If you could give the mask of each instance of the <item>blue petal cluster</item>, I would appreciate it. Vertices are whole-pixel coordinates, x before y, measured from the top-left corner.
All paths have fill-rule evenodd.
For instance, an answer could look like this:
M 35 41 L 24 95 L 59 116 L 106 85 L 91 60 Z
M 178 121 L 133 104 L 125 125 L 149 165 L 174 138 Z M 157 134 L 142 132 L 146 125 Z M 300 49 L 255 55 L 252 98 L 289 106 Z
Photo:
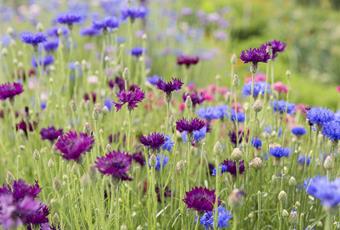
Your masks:
M 308 194 L 320 200 L 323 206 L 328 207 L 337 207 L 340 203 L 340 178 L 338 178 L 333 181 L 329 181 L 327 177 L 323 176 L 319 176 L 309 179 L 304 182 L 304 186 Z
M 308 121 L 312 124 L 319 125 L 323 125 L 323 124 L 331 121 L 334 120 L 335 116 L 333 112 L 330 110 L 326 108 L 316 107 L 312 108 L 307 112 L 307 117 Z
M 297 160 L 298 164 L 299 164 L 303 166 L 305 166 L 303 165 L 309 166 L 311 161 L 311 157 L 303 155 L 299 155 Z
M 170 136 L 166 135 L 165 137 L 165 141 L 161 148 L 164 150 L 169 151 L 167 152 L 171 152 L 173 148 L 174 144 L 174 143 L 171 138 Z
M 218 216 L 217 221 L 217 227 L 220 228 L 226 228 L 229 226 L 229 222 L 231 218 L 232 220 L 232 216 L 231 212 L 226 209 L 222 206 L 219 206 L 217 209 Z M 204 226 L 206 230 L 207 229 L 212 229 L 214 226 L 214 213 L 216 210 L 214 211 L 209 211 L 204 214 L 200 219 L 200 224 Z
M 295 105 L 291 103 L 289 103 L 283 100 L 274 100 L 272 103 L 273 111 L 281 114 L 285 113 L 292 114 L 295 110 Z
M 262 145 L 262 141 L 258 138 L 254 137 L 256 138 L 252 138 L 251 144 L 253 144 L 251 145 L 257 149 L 261 149 Z
M 293 128 L 292 128 L 291 132 L 293 133 L 291 134 L 295 134 L 294 135 L 299 137 L 305 135 L 306 133 L 306 129 L 303 127 L 298 126 Z
M 323 135 L 330 139 L 330 140 L 335 142 L 340 140 L 340 121 L 335 120 L 324 124 L 322 130 Z
M 288 157 L 290 154 L 291 150 L 289 148 L 279 147 L 273 147 L 269 149 L 269 153 L 273 156 L 277 158 Z
M 217 119 L 223 119 L 226 117 L 228 117 L 228 106 L 226 105 L 220 105 L 218 106 L 212 106 L 198 109 L 196 113 L 199 117 L 207 120 L 210 121 Z
M 233 110 L 231 110 L 231 115 L 230 117 L 231 121 L 236 122 L 237 122 L 241 123 L 245 121 L 245 114 L 242 112 L 236 112 Z
M 247 82 L 243 87 L 243 88 L 242 92 L 244 96 L 251 96 L 251 95 L 256 98 L 257 97 L 260 95 L 264 95 L 265 93 L 269 94 L 271 91 L 270 86 L 268 83 L 264 82 L 254 82 L 254 86 L 252 89 L 252 82 Z M 253 90 L 253 94 L 252 92 Z

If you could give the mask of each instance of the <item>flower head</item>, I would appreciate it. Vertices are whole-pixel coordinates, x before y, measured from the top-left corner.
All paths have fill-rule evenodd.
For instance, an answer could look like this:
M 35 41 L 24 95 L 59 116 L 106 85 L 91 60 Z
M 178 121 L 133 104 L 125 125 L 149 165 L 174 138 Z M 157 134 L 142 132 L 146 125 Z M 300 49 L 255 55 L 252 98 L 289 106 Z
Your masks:
M 205 99 L 203 94 L 201 93 L 199 93 L 195 91 L 194 92 L 188 93 L 184 93 L 182 97 L 182 98 L 184 102 L 189 99 L 190 99 L 194 108 L 196 107 L 196 105 L 203 103 Z
M 143 152 L 139 152 L 132 154 L 132 159 L 136 162 L 141 166 L 144 166 L 145 164 L 145 158 L 142 153 Z
M 195 65 L 198 64 L 199 60 L 200 60 L 198 56 L 181 55 L 177 57 L 177 64 L 181 66 L 181 65 L 185 65 L 188 69 L 191 65 Z
M 94 143 L 94 141 L 93 137 L 88 135 L 85 133 L 78 133 L 75 131 L 70 131 L 66 133 L 59 137 L 55 145 L 56 148 L 61 154 L 64 159 L 69 160 L 79 161 L 82 155 L 91 150 L 92 147 Z
M 141 47 L 134 47 L 131 51 L 131 55 L 137 57 L 139 57 L 143 55 L 144 51 L 145 50 Z
M 162 90 L 164 92 L 168 95 L 170 95 L 173 91 L 177 91 L 180 90 L 183 84 L 183 82 L 181 80 L 173 78 L 171 81 L 167 82 L 163 81 L 165 80 L 159 79 L 158 82 L 156 84 L 158 89 Z
M 229 160 L 227 159 L 222 162 L 219 167 L 220 173 L 222 174 L 226 172 L 230 173 L 231 175 L 236 176 L 239 174 L 243 174 L 245 170 L 244 162 L 243 160 L 237 161 Z M 213 172 L 214 177 L 216 174 L 217 176 L 216 168 Z
M 93 27 L 89 27 L 81 29 L 80 34 L 81 35 L 85 37 L 93 37 L 97 36 L 101 34 L 101 31 Z
M 260 62 L 264 62 L 265 63 L 270 59 L 270 55 L 266 47 L 261 46 L 260 48 L 251 48 L 247 50 L 243 50 L 241 53 L 240 58 L 244 63 L 248 63 L 250 62 L 254 64 L 252 65 L 256 65 Z
M 38 66 L 40 66 L 44 68 L 45 68 L 50 65 L 54 63 L 54 59 L 53 56 L 49 55 L 47 56 L 38 58 L 38 60 L 35 59 L 37 58 L 33 58 L 32 61 L 32 66 L 36 68 L 38 68 Z
M 69 26 L 71 26 L 76 23 L 80 23 L 82 19 L 83 18 L 79 15 L 74 13 L 63 13 L 65 14 L 60 14 L 56 19 L 56 21 L 60 24 L 65 24 Z
M 222 206 L 220 206 L 216 209 L 218 210 L 211 211 L 205 212 L 201 218 L 200 219 L 200 224 L 204 226 L 206 230 L 211 229 L 213 229 L 214 225 L 214 213 L 217 211 L 217 227 L 223 229 L 221 228 L 226 228 L 229 226 L 229 222 L 232 217 L 232 216 L 231 212 L 226 209 Z
M 191 134 L 191 133 L 195 131 L 199 131 L 201 129 L 206 125 L 204 121 L 198 118 L 196 118 L 189 120 L 183 118 L 183 119 L 178 120 L 176 123 L 176 129 L 180 132 L 186 132 Z
M 115 151 L 108 153 L 102 157 L 98 157 L 96 161 L 96 167 L 101 173 L 105 175 L 109 175 L 115 178 L 122 180 L 131 180 L 131 177 L 128 176 L 128 172 L 130 168 L 132 161 L 132 157 L 126 153 L 124 152 Z
M 291 129 L 292 134 L 293 134 L 298 137 L 302 136 L 306 134 L 306 130 L 305 128 L 300 126 L 297 126 Z
M 304 166 L 304 165 L 309 166 L 311 161 L 311 158 L 309 156 L 303 155 L 299 155 L 297 160 L 298 164 Z
M 334 113 L 330 110 L 325 108 L 315 107 L 313 108 L 311 108 L 307 113 L 307 117 L 308 121 L 312 124 L 319 125 L 319 126 L 331 121 L 334 120 Z
M 258 138 L 254 137 L 253 139 L 252 137 L 251 143 L 253 147 L 257 149 L 261 149 L 262 147 L 262 141 Z
M 251 81 L 250 83 L 246 83 L 243 88 L 243 95 L 246 96 L 251 96 L 251 95 L 255 98 L 256 98 L 260 95 L 264 95 L 265 93 L 269 94 L 271 91 L 270 86 L 268 83 L 264 82 L 254 82 L 254 86 Z
M 102 30 L 115 29 L 119 27 L 119 22 L 117 18 L 113 17 L 108 17 L 102 20 L 99 20 L 93 21 L 93 27 L 98 30 Z
M 50 40 L 43 43 L 44 49 L 47 52 L 52 52 L 58 49 L 59 45 L 59 40 L 57 39 L 52 39 L 54 40 Z
M 245 121 L 245 114 L 242 112 L 234 112 L 236 111 L 232 109 L 231 112 L 230 120 L 234 122 L 236 122 L 241 123 Z
M 199 117 L 208 121 L 211 121 L 217 119 L 223 119 L 227 117 L 228 117 L 228 106 L 224 105 L 219 105 L 221 106 L 212 106 L 198 109 L 196 113 Z
M 157 75 L 152 75 L 154 76 L 147 77 L 147 82 L 152 85 L 155 86 L 157 86 L 158 81 L 162 79 Z
M 123 20 L 127 19 L 128 17 L 133 23 L 137 18 L 144 19 L 146 17 L 148 12 L 146 8 L 144 7 L 140 7 L 136 8 L 130 7 L 132 8 L 126 8 L 121 11 L 122 16 Z
M 167 164 L 169 160 L 169 157 L 166 156 L 161 154 L 158 154 L 156 157 L 156 161 L 154 166 L 155 170 L 159 171 L 163 169 Z M 151 166 L 151 159 L 149 159 L 149 166 Z
M 282 114 L 286 113 L 291 114 L 295 111 L 295 105 L 282 100 L 274 100 L 272 103 L 273 111 Z
M 14 83 L 8 83 L 0 84 L 0 100 L 5 100 L 9 98 L 10 99 L 14 98 L 15 96 L 20 94 L 24 91 L 23 88 L 22 84 L 20 83 L 12 82 Z
M 340 140 L 340 120 L 333 120 L 335 121 L 331 121 L 324 124 L 322 130 L 323 135 L 325 136 L 332 141 L 334 141 L 335 142 Z
M 45 42 L 47 40 L 46 36 L 42 33 L 38 32 L 40 33 L 23 32 L 21 36 L 21 40 L 25 43 L 33 46 L 37 46 L 41 43 Z
M 269 149 L 269 153 L 276 158 L 288 157 L 290 154 L 291 150 L 289 148 L 277 147 L 273 147 Z
M 186 192 L 185 198 L 183 200 L 187 206 L 187 208 L 190 208 L 195 210 L 199 212 L 203 212 L 212 211 L 217 198 L 216 199 L 215 190 L 210 190 L 206 188 L 200 187 L 196 187 L 191 190 L 192 191 Z
M 42 140 L 48 140 L 52 142 L 56 140 L 57 138 L 63 134 L 63 129 L 57 129 L 53 126 L 49 126 L 51 127 L 43 128 L 40 131 L 40 135 Z
M 164 150 L 168 150 L 166 151 L 171 152 L 174 145 L 174 142 L 172 141 L 170 136 L 166 135 L 165 137 L 165 141 L 163 145 L 162 144 L 162 149 Z
M 145 96 L 143 91 L 138 87 L 134 87 L 134 88 L 127 90 L 129 91 L 124 90 L 120 91 L 117 95 L 118 98 L 120 103 L 115 103 L 115 106 L 117 110 L 118 112 L 124 104 L 128 104 L 128 109 L 131 110 L 132 110 L 137 107 L 137 104 L 143 100 Z
M 156 150 L 157 150 L 164 145 L 165 141 L 165 136 L 163 134 L 157 133 L 151 133 L 152 134 L 145 136 L 146 135 L 142 135 L 140 138 L 140 142 L 145 146 L 151 149 Z
M 277 82 L 273 84 L 273 87 L 276 92 L 286 94 L 288 93 L 288 87 L 281 82 Z
M 335 179 L 334 181 L 330 181 L 326 176 L 322 177 L 318 176 L 313 178 L 309 179 L 304 182 L 304 186 L 308 194 L 320 200 L 323 206 L 328 207 L 337 207 L 340 203 L 340 178 Z
M 278 53 L 280 53 L 284 51 L 286 47 L 286 44 L 284 42 L 277 40 L 273 40 L 271 41 L 270 41 L 263 45 L 265 47 L 270 47 L 272 52 L 272 57 L 270 58 L 275 59 L 277 57 Z

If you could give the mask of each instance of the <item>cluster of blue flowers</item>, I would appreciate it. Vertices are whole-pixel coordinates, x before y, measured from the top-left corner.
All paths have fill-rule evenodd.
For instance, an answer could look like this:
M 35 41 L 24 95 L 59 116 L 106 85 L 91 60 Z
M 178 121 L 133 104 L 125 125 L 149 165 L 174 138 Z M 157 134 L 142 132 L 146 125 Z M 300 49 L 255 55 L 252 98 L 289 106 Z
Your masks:
M 196 112 L 199 117 L 207 120 L 208 121 L 216 120 L 217 119 L 221 119 L 221 120 L 228 117 L 228 106 L 224 105 L 221 105 L 217 106 L 213 106 L 201 108 L 196 111 L 198 112 Z
M 282 114 L 284 113 L 291 114 L 295 111 L 295 105 L 291 103 L 287 102 L 283 100 L 274 100 L 272 103 L 273 111 Z
M 231 212 L 222 206 L 220 206 L 217 208 L 217 227 L 220 228 L 226 228 L 229 226 L 229 222 L 232 218 L 232 216 Z M 215 209 L 215 211 L 211 211 L 205 212 L 201 218 L 200 219 L 200 224 L 204 226 L 206 230 L 207 229 L 213 229 L 214 225 L 214 214 L 216 211 Z
M 265 82 L 254 82 L 254 84 L 251 82 L 247 82 L 243 87 L 243 88 L 242 92 L 244 96 L 252 96 L 255 98 L 257 98 L 259 95 L 270 94 L 271 92 L 270 84 L 269 84 Z

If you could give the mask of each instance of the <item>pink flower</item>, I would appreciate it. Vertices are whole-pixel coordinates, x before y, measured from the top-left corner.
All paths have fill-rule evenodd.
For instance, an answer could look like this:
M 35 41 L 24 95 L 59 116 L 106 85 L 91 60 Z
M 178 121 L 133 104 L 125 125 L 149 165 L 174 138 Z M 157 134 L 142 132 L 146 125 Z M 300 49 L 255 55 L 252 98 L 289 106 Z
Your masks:
M 336 87 L 337 92 L 340 93 L 340 85 Z
M 266 75 L 262 73 L 259 73 L 255 75 L 254 80 L 256 82 L 265 82 L 266 80 Z M 252 78 L 251 77 L 247 77 L 245 80 L 245 84 L 246 83 L 252 82 Z
M 279 93 L 284 93 L 284 94 L 288 93 L 288 87 L 281 82 L 277 82 L 275 83 L 274 83 L 273 87 L 275 91 L 277 91 Z

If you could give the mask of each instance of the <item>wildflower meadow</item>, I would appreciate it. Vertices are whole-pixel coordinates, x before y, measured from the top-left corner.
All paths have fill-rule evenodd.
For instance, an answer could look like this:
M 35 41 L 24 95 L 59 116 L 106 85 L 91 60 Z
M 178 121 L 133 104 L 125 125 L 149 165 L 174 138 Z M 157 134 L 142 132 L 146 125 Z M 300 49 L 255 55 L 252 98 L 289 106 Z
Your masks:
M 329 55 L 326 75 L 318 74 L 319 78 L 332 76 L 325 87 L 322 79 L 311 79 L 303 68 L 322 70 L 317 64 L 319 47 L 315 46 L 315 54 L 299 49 L 293 33 L 305 27 L 297 24 L 290 32 L 282 18 L 282 25 L 271 26 L 271 32 L 265 33 L 253 27 L 235 32 L 239 21 L 247 23 L 256 18 L 260 11 L 251 16 L 251 4 L 261 10 L 261 0 L 249 1 L 243 5 L 238 1 L 193 1 L 145 0 L 37 1 L 0 1 L 0 229 L 56 230 L 113 229 L 123 230 L 162 229 L 242 229 L 307 230 L 317 229 L 334 230 L 340 228 L 340 87 L 333 71 L 333 54 Z M 278 1 L 283 5 L 281 15 L 287 13 L 284 7 L 296 7 L 307 12 L 310 6 L 295 5 L 295 1 Z M 336 1 L 320 1 L 320 8 L 327 7 L 328 12 L 337 7 Z M 298 56 L 315 58 L 312 65 Z M 265 15 L 258 15 L 268 21 L 275 21 Z M 243 18 L 236 13 L 245 11 Z

